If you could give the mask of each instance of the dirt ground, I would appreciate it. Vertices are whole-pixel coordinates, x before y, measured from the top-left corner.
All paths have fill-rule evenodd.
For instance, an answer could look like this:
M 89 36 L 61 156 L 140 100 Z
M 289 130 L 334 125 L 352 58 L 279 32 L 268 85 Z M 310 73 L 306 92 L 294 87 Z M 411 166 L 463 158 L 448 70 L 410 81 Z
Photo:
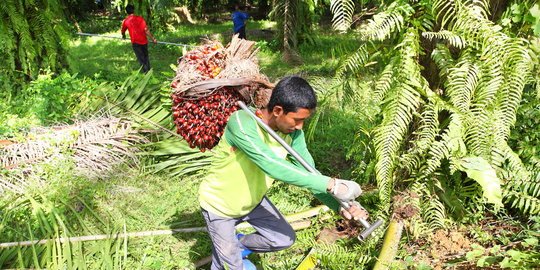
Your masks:
M 357 237 L 361 229 L 363 229 L 359 223 L 355 221 L 341 219 L 336 221 L 336 226 L 331 226 L 330 228 L 324 227 L 321 232 L 319 232 L 317 239 L 318 242 L 333 243 L 340 239 L 349 239 Z
M 433 242 L 431 250 L 431 253 L 434 258 L 439 258 L 442 256 L 449 254 L 455 254 L 469 249 L 472 242 L 459 232 L 442 230 L 437 230 L 434 235 L 432 240 Z

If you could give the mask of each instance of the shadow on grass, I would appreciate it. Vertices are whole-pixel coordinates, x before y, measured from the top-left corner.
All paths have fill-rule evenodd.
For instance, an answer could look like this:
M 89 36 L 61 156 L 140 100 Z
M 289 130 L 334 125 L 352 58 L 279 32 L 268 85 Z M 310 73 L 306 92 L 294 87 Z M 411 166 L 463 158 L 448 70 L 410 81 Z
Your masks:
M 212 255 L 212 244 L 207 232 L 183 233 L 179 233 L 172 235 L 180 242 L 186 242 L 190 243 L 191 247 L 188 253 L 189 261 L 194 264 L 207 257 Z M 176 229 L 190 227 L 207 227 L 199 207 L 191 213 L 180 212 L 178 211 L 173 215 L 168 224 L 171 229 Z M 208 263 L 196 269 L 210 269 L 211 263 Z

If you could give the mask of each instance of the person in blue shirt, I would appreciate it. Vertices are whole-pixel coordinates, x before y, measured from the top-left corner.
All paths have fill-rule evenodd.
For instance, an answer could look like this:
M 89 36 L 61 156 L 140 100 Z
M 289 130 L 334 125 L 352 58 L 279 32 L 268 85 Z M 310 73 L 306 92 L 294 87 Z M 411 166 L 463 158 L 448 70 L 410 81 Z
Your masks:
M 246 39 L 245 26 L 245 22 L 248 18 L 247 7 L 246 8 L 245 13 L 241 12 L 238 4 L 235 4 L 235 10 L 232 15 L 232 19 L 234 24 L 234 30 L 235 34 L 239 34 L 239 38 Z

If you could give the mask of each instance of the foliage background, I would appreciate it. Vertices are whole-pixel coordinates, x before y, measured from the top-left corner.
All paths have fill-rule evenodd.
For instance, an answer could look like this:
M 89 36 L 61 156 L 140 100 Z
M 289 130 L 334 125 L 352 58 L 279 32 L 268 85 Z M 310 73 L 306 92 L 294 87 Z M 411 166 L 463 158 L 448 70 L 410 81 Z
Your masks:
M 248 38 L 258 41 L 261 69 L 273 81 L 290 74 L 304 75 L 317 90 L 321 105 L 307 128 L 310 149 L 320 170 L 328 175 L 354 179 L 364 186 L 379 189 L 358 199 L 374 216 L 389 220 L 396 196 L 405 196 L 420 213 L 406 224 L 407 235 L 402 238 L 395 268 L 427 268 L 435 257 L 422 257 L 422 251 L 435 246 L 430 236 L 440 230 L 451 230 L 461 233 L 475 243 L 459 258 L 446 261 L 445 267 L 470 265 L 533 268 L 538 260 L 538 201 L 540 181 L 538 166 L 538 60 L 538 3 L 531 1 L 466 1 L 454 1 L 454 7 L 443 1 L 249 1 L 252 16 L 270 13 L 276 21 L 248 21 Z M 87 1 L 35 1 L 36 5 L 44 5 L 40 15 L 27 7 L 24 1 L 8 1 L 0 7 L 7 22 L 0 31 L 8 41 L 4 46 L 0 76 L 4 90 L 0 95 L 0 132 L 3 138 L 25 143 L 42 126 L 66 124 L 101 113 L 103 102 L 98 96 L 106 95 L 112 105 L 105 110 L 133 121 L 134 127 L 143 130 L 156 129 L 136 113 L 169 127 L 168 108 L 162 106 L 168 95 L 166 86 L 174 71 L 169 67 L 183 51 L 176 47 L 149 47 L 153 73 L 146 76 L 139 75 L 129 44 L 120 41 L 76 37 L 64 31 L 75 32 L 78 26 L 86 32 L 117 35 L 127 1 L 102 2 L 103 6 Z M 142 146 L 141 167 L 118 165 L 112 173 L 96 178 L 77 173 L 73 152 L 25 167 L 35 172 L 26 182 L 25 193 L 3 193 L 0 202 L 0 242 L 119 232 L 205 226 L 195 201 L 200 176 L 186 176 L 184 172 L 203 172 L 207 157 L 160 131 L 153 131 L 147 138 L 160 142 Z M 179 235 L 3 249 L 0 256 L 1 267 L 155 269 L 186 267 L 210 253 L 210 241 L 204 233 Z M 144 16 L 150 16 L 153 34 L 160 40 L 196 45 L 205 36 L 212 35 L 226 43 L 233 30 L 229 18 L 232 1 L 140 1 L 131 1 Z M 353 239 L 341 239 L 335 245 L 316 243 L 317 231 L 340 224 L 336 215 L 321 215 L 312 220 L 312 227 L 298 233 L 297 243 L 289 250 L 250 258 L 260 265 L 274 269 L 290 269 L 296 267 L 311 248 L 315 249 L 323 269 L 340 269 L 345 265 L 370 269 L 377 260 L 382 232 L 362 245 Z M 278 184 L 268 194 L 285 214 L 296 212 L 317 204 L 307 190 Z M 494 207 L 483 198 L 484 188 L 480 182 L 501 181 L 505 207 Z M 179 24 L 172 7 L 186 5 L 197 21 L 195 25 Z M 33 31 L 43 31 L 58 40 L 54 48 L 38 36 L 33 40 Z M 475 165 L 471 156 L 488 162 L 478 177 L 470 174 Z M 47 25 L 23 23 L 40 16 L 50 18 Z M 284 52 L 297 55 L 301 61 L 284 62 Z M 491 42 L 504 44 L 500 50 L 489 50 Z M 495 170 L 496 178 L 484 176 Z M 516 175 L 516 167 L 526 173 Z M 11 174 L 2 170 L 0 178 Z M 56 2 L 60 8 L 45 5 Z M 21 14 L 9 14 L 15 8 Z

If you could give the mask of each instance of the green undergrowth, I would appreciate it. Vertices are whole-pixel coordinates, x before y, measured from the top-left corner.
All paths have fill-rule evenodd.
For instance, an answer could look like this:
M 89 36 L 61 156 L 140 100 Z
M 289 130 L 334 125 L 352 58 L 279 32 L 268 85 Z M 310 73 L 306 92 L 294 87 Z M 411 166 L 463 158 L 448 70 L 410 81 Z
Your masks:
M 28 185 L 24 195 L 10 194 L 0 199 L 0 209 L 2 209 L 2 226 L 0 226 L 0 242 L 20 241 L 55 237 L 97 235 L 114 233 L 152 231 L 206 226 L 197 201 L 200 178 L 194 177 L 171 177 L 167 175 L 150 173 L 140 169 L 121 167 L 109 175 L 104 175 L 98 179 L 90 179 L 80 174 L 74 174 L 73 163 L 67 158 L 54 160 L 42 166 L 42 171 L 39 176 L 28 180 Z M 126 269 L 182 269 L 211 254 L 211 243 L 206 232 L 195 232 L 170 235 L 139 237 L 116 240 L 102 240 L 73 243 L 69 249 L 65 245 L 62 250 L 70 253 L 90 269 L 103 265 L 107 258 L 114 261 L 115 256 L 126 257 L 122 263 Z M 309 209 L 314 199 L 306 190 L 277 183 L 267 195 L 285 215 Z M 309 239 L 302 236 L 309 232 L 313 234 L 320 229 L 323 223 L 316 223 L 300 235 L 299 240 L 292 249 L 269 255 L 252 255 L 259 265 L 271 265 L 275 269 L 288 269 L 300 261 L 309 247 Z M 30 260 L 21 263 L 16 260 L 17 252 L 33 257 L 31 248 L 20 249 L 15 248 L 3 249 L 4 257 L 0 256 L 0 266 L 5 267 L 17 265 L 21 267 L 53 267 L 52 259 L 44 255 L 52 247 L 37 245 L 32 248 L 37 249 L 41 262 L 38 266 Z M 79 257 L 86 251 L 100 251 L 86 256 Z M 103 256 L 102 251 L 113 248 L 110 255 Z M 114 252 L 115 245 L 119 245 L 120 249 Z M 46 230 L 43 226 L 57 229 Z

